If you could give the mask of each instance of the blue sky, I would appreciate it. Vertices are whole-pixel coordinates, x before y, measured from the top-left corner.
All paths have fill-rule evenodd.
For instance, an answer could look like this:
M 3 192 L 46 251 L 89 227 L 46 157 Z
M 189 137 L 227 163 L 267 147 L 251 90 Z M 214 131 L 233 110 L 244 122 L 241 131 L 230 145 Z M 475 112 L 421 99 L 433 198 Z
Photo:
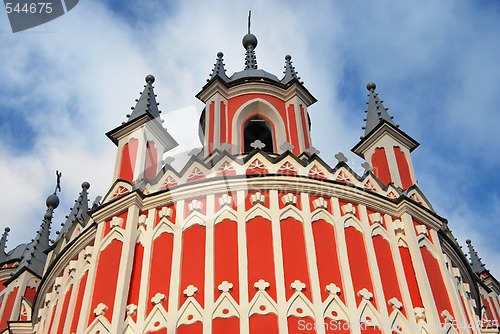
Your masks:
M 258 37 L 257 58 L 259 67 L 280 76 L 286 53 L 290 55 L 306 86 L 319 101 L 310 108 L 314 144 L 321 152 L 321 157 L 333 166 L 335 152 L 345 152 L 354 170 L 361 171 L 361 160 L 349 152 L 362 134 L 367 82 L 374 81 L 386 107 L 404 131 L 421 143 L 413 158 L 419 185 L 440 215 L 448 218 L 450 227 L 461 244 L 465 247 L 465 239 L 470 238 L 489 269 L 500 276 L 500 232 L 498 228 L 500 212 L 500 144 L 498 90 L 500 86 L 500 38 L 500 6 L 498 1 L 423 0 L 418 3 L 387 1 L 258 1 L 246 2 L 224 1 L 199 2 L 193 1 L 104 1 L 85 0 L 64 16 L 33 29 L 12 35 L 5 12 L 0 13 L 0 175 L 2 189 L 0 196 L 0 228 L 12 227 L 8 249 L 33 237 L 45 211 L 45 198 L 54 190 L 56 169 L 63 171 L 61 205 L 56 211 L 53 232 L 59 228 L 85 180 L 91 183 L 91 197 L 105 194 L 110 186 L 116 148 L 103 134 L 123 122 L 141 89 L 145 75 L 151 73 L 156 76 L 156 90 L 167 128 L 182 145 L 180 151 L 199 145 L 196 138 L 197 116 L 203 106 L 194 98 L 211 71 L 218 51 L 223 51 L 227 72 L 231 74 L 244 68 L 244 54 L 240 39 L 246 33 L 247 10 L 252 9 L 252 32 Z

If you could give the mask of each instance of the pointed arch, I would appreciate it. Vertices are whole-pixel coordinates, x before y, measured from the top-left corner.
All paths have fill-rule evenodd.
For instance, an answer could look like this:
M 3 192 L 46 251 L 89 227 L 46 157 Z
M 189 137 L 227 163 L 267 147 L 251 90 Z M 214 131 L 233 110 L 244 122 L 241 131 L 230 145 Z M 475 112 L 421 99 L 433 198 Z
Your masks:
M 102 315 L 100 315 L 95 319 L 87 329 L 85 333 L 88 334 L 93 334 L 98 333 L 102 334 L 109 333 L 111 332 L 109 331 L 111 326 L 108 320 Z
M 268 210 L 266 207 L 259 203 L 259 204 L 254 205 L 251 209 L 247 211 L 247 216 L 246 214 L 245 221 L 247 222 L 252 219 L 260 216 L 261 217 L 267 220 L 271 221 L 272 219 L 269 213 L 267 212 Z
M 206 226 L 205 221 L 205 216 L 200 213 L 196 211 L 193 211 L 186 219 L 182 224 L 182 229 L 183 231 L 194 225 L 197 225 Z
M 300 317 L 309 317 L 314 319 L 314 312 L 312 304 L 302 292 L 297 292 L 289 299 L 288 303 L 287 314 L 286 312 L 287 317 L 291 316 Z
M 361 233 L 363 233 L 362 223 L 353 215 L 351 213 L 344 221 L 344 228 L 352 227 L 354 228 Z
M 254 98 L 242 105 L 236 112 L 231 126 L 232 128 L 232 143 L 238 145 L 240 152 L 243 152 L 244 146 L 243 138 L 244 130 L 244 125 L 252 116 L 259 115 L 267 119 L 272 128 L 271 130 L 273 138 L 273 152 L 279 152 L 280 150 L 278 146 L 282 143 L 287 141 L 285 128 L 285 124 L 282 117 L 274 106 L 269 102 L 261 98 Z
M 174 232 L 174 225 L 171 221 L 164 217 L 165 218 L 162 218 L 154 229 L 153 232 L 152 240 L 154 240 L 158 238 L 161 234 L 165 233 L 169 233 L 173 234 Z
M 153 309 L 149 314 L 146 319 L 144 328 L 145 328 L 144 333 L 148 333 L 153 331 L 157 331 L 168 326 L 168 316 L 166 311 L 162 304 L 156 304 Z
M 227 219 L 228 220 L 236 222 L 238 221 L 238 218 L 235 210 L 226 206 L 220 210 L 218 215 L 215 219 L 214 221 L 214 225 L 218 224 Z
M 323 220 L 329 224 L 333 226 L 335 225 L 333 216 L 326 210 L 324 208 L 320 208 L 312 212 L 311 224 L 312 223 L 313 223 L 320 220 Z
M 304 223 L 304 220 L 301 213 L 296 207 L 292 205 L 288 205 L 283 209 L 281 214 L 280 215 L 280 220 L 283 220 L 289 218 L 293 218 L 297 220 L 302 223 Z
M 371 236 L 372 238 L 378 235 L 382 237 L 385 240 L 389 242 L 390 242 L 390 238 L 388 233 L 386 229 L 381 226 L 377 224 L 378 225 L 373 225 L 372 231 L 371 232 Z
M 124 232 L 124 230 L 120 228 L 116 227 L 109 232 L 102 241 L 100 249 L 102 251 L 106 249 L 115 239 L 118 241 L 123 242 Z

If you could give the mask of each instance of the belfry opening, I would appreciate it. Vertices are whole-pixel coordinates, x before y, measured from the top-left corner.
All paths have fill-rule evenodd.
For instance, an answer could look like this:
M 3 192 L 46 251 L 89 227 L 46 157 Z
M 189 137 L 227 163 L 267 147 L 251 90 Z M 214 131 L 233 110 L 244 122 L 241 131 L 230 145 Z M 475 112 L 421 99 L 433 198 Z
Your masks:
M 255 115 L 247 120 L 244 125 L 243 129 L 244 145 L 244 152 L 250 152 L 255 148 L 250 145 L 258 140 L 266 146 L 261 148 L 263 151 L 272 153 L 274 145 L 273 144 L 272 128 L 268 120 L 260 115 Z

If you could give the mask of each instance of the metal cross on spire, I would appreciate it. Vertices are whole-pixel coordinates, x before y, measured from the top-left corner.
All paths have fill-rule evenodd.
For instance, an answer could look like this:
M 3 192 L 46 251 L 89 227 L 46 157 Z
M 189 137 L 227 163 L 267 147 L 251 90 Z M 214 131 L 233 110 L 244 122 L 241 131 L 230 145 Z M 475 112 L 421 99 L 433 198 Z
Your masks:
M 61 187 L 60 183 L 62 175 L 62 173 L 56 170 L 56 185 L 54 193 L 55 195 L 58 190 L 59 190 L 60 193 L 61 191 Z

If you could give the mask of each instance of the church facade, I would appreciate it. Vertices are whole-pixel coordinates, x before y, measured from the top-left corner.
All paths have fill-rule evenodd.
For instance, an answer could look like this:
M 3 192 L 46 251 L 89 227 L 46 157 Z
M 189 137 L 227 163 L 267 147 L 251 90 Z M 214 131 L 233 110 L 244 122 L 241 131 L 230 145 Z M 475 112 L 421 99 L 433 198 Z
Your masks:
M 312 144 L 308 108 L 317 101 L 297 75 L 290 56 L 285 56 L 285 71 L 282 79 L 257 67 L 256 54 L 257 38 L 249 32 L 243 39 L 246 56 L 244 69 L 228 77 L 221 52 L 208 81 L 196 96 L 206 105 L 199 121 L 202 149 L 191 152 L 191 157 L 182 169 L 177 171 L 163 155 L 178 145 L 161 123 L 153 85 L 156 79 L 148 74 L 143 91 L 127 121 L 105 134 L 117 147 L 116 164 L 109 192 L 90 206 L 87 181 L 82 184 L 82 190 L 54 242 L 49 242 L 49 229 L 59 201 L 55 192 L 47 198 L 47 210 L 35 239 L 6 252 L 7 228 L 0 242 L 0 333 L 162 334 L 309 333 L 499 333 L 500 309 L 500 285 L 484 266 L 468 240 L 469 258 L 462 250 L 443 217 L 438 215 L 417 185 L 411 152 L 420 144 L 398 127 L 378 96 L 376 84 L 369 82 L 364 134 L 351 150 L 365 160 L 365 174 L 357 175 L 342 154 L 336 155 L 338 165 L 328 166 Z

